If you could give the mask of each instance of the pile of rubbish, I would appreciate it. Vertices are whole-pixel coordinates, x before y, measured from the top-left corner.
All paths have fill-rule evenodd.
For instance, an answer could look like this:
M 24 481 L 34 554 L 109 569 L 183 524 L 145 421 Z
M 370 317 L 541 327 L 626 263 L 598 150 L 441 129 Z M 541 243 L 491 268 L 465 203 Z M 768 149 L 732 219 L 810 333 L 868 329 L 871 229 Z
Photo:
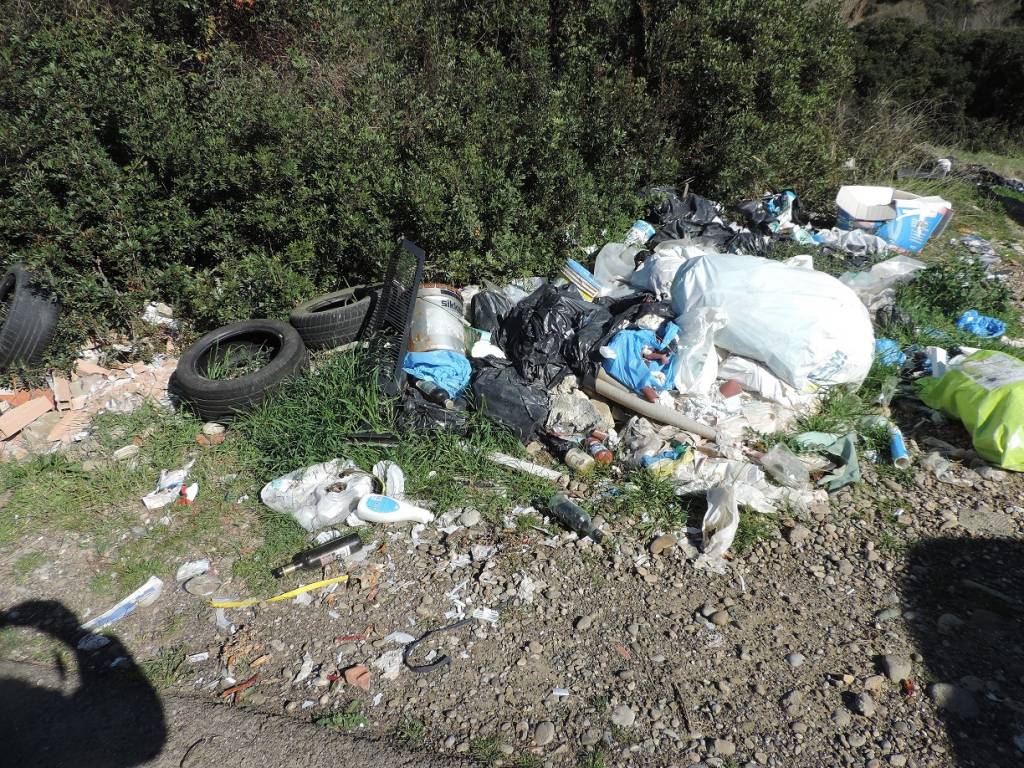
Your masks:
M 0 390 L 0 460 L 19 460 L 27 457 L 62 450 L 86 437 L 91 419 L 99 412 L 132 412 L 148 399 L 169 407 L 168 382 L 179 361 L 171 355 L 158 355 L 148 363 L 139 362 L 108 367 L 101 366 L 86 357 L 79 359 L 69 378 L 54 372 L 48 377 L 48 387 L 28 390 Z

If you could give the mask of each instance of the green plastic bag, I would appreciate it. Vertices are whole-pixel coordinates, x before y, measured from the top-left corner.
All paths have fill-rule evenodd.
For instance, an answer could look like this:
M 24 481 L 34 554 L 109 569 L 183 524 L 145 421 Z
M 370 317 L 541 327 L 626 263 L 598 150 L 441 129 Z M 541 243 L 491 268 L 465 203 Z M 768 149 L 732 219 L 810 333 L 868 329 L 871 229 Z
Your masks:
M 925 403 L 960 419 L 971 434 L 974 449 L 984 459 L 1003 468 L 1015 471 L 1024 471 L 1024 361 L 998 351 L 982 350 L 971 355 L 950 369 L 941 377 L 925 380 L 921 387 L 921 397 Z

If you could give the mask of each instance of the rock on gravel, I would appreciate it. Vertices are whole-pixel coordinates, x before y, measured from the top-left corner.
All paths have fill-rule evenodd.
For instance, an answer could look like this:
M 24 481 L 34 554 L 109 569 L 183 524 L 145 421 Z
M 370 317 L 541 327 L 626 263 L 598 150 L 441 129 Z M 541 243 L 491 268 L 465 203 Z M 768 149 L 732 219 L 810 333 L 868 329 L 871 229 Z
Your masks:
M 728 740 L 720 739 L 716 739 L 714 742 L 714 750 L 716 755 L 726 757 L 734 755 L 736 751 L 736 747 L 734 743 Z
M 882 668 L 888 678 L 893 682 L 898 682 L 901 680 L 910 678 L 912 673 L 912 663 L 909 658 L 889 654 L 882 656 Z
M 785 657 L 786 662 L 793 668 L 797 668 L 803 665 L 806 659 L 804 655 L 798 652 L 792 652 Z
M 873 698 L 866 692 L 862 692 L 855 697 L 853 704 L 854 711 L 858 714 L 867 717 L 872 717 L 877 708 Z
M 622 727 L 631 727 L 634 723 L 636 719 L 636 714 L 630 706 L 625 704 L 620 704 L 613 709 L 611 715 L 611 720 L 613 724 Z
M 477 525 L 481 519 L 480 511 L 470 508 L 463 512 L 460 518 L 460 524 L 468 528 Z
M 927 691 L 929 696 L 938 707 L 947 711 L 965 718 L 974 718 L 979 714 L 978 705 L 971 693 L 955 685 L 947 683 L 934 683 L 928 687 Z
M 552 721 L 543 721 L 536 727 L 534 735 L 534 744 L 539 747 L 545 746 L 549 744 L 553 741 L 555 733 L 555 727 Z
M 590 628 L 596 618 L 597 614 L 595 613 L 590 613 L 578 618 L 574 627 L 579 630 L 585 630 Z
M 650 543 L 650 550 L 651 554 L 657 556 L 674 547 L 677 543 L 676 537 L 670 534 L 665 534 L 657 537 Z
M 811 536 L 811 531 L 803 525 L 798 524 L 787 530 L 785 534 L 786 540 L 791 544 L 800 544 Z
M 716 626 L 723 626 L 729 623 L 730 619 L 728 612 L 723 610 L 719 610 L 710 615 L 709 620 Z

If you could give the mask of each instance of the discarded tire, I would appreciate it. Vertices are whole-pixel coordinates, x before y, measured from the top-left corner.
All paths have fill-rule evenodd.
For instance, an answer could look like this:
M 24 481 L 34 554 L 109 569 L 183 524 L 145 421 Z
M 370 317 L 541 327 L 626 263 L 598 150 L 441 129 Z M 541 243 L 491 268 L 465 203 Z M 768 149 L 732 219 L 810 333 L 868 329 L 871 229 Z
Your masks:
M 225 421 L 259 403 L 272 389 L 300 372 L 308 361 L 306 349 L 297 331 L 286 323 L 274 320 L 247 320 L 219 328 L 205 335 L 183 354 L 170 384 L 172 393 L 193 409 L 200 418 L 209 421 Z
M 39 286 L 34 284 L 30 273 L 21 265 L 12 265 L 0 282 L 0 360 L 0 370 L 17 363 L 33 363 L 38 361 L 52 336 L 60 313 L 60 307 L 56 300 L 46 294 Z
M 371 311 L 379 293 L 381 287 L 363 285 L 324 295 L 302 304 L 291 311 L 289 319 L 292 325 L 300 334 L 307 348 L 312 349 L 333 348 L 353 341 L 360 337 L 371 315 Z

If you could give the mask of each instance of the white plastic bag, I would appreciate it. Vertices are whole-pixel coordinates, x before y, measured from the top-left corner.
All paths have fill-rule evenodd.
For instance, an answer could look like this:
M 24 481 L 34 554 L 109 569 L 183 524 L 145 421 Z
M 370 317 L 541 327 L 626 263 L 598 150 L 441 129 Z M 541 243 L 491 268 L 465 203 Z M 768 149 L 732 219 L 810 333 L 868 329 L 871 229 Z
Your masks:
M 736 355 L 731 355 L 719 363 L 718 376 L 722 380 L 735 379 L 745 391 L 754 394 L 790 409 L 797 409 L 808 405 L 815 399 L 813 394 L 801 393 L 769 371 L 765 366 L 755 361 Z
M 838 279 L 851 288 L 861 299 L 867 308 L 873 311 L 890 303 L 895 299 L 894 288 L 898 283 L 911 281 L 915 272 L 928 266 L 923 262 L 907 255 L 900 255 L 875 264 L 867 271 L 843 273 Z
M 268 507 L 277 512 L 292 515 L 301 526 L 308 531 L 314 531 L 320 528 L 342 522 L 351 513 L 355 512 L 360 500 L 373 492 L 373 477 L 357 468 L 353 462 L 341 458 L 293 471 L 266 484 L 261 491 L 261 498 Z M 329 490 L 333 487 L 341 487 L 339 491 Z
M 715 250 L 684 240 L 673 240 L 660 243 L 654 251 L 632 275 L 628 280 L 634 288 L 651 291 L 659 301 L 670 299 L 673 281 L 680 266 L 689 260 L 705 253 L 715 253 Z
M 700 308 L 682 315 L 677 322 L 681 329 L 677 354 L 678 362 L 675 373 L 675 387 L 681 394 L 702 395 L 708 392 L 718 376 L 718 356 L 714 346 L 715 334 L 727 325 L 728 317 L 724 312 L 711 308 Z
M 605 289 L 601 295 L 616 297 L 631 293 L 629 286 L 630 277 L 634 270 L 634 256 L 640 250 L 637 246 L 611 242 L 602 247 L 595 260 L 594 277 Z
M 724 572 L 726 564 L 724 556 L 734 541 L 738 528 L 740 517 L 735 492 L 731 486 L 715 486 L 707 491 L 708 508 L 702 523 L 702 552 L 695 562 L 695 567 L 708 569 L 719 573 Z
M 690 260 L 679 269 L 672 290 L 673 309 L 681 315 L 678 323 L 685 329 L 685 315 L 698 309 L 709 308 L 722 310 L 728 318 L 727 325 L 714 334 L 715 345 L 734 353 L 763 362 L 779 377 L 802 391 L 813 391 L 824 386 L 862 382 L 871 367 L 874 353 L 874 336 L 867 310 L 853 291 L 827 274 L 752 256 L 728 254 L 706 254 Z

